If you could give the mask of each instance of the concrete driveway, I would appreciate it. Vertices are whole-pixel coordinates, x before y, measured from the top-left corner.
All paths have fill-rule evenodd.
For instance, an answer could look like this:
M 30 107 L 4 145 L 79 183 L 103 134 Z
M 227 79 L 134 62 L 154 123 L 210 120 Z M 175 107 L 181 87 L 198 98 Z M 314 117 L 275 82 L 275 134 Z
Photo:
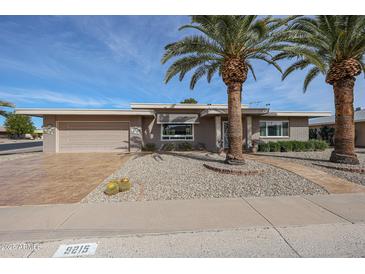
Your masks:
M 40 153 L 40 154 L 25 158 L 6 161 L 1 162 L 0 171 L 0 206 L 27 205 L 59 203 L 71 203 L 78 202 L 106 178 L 110 175 L 128 159 L 129 155 L 125 154 L 103 153 L 59 154 L 50 154 Z

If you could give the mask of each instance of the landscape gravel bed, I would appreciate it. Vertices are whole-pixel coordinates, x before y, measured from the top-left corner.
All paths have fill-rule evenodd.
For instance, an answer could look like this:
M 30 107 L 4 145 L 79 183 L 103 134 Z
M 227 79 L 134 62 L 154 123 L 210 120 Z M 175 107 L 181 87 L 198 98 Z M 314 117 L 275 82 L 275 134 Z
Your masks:
M 255 161 L 249 161 L 248 165 L 254 169 L 263 169 L 266 171 L 257 175 L 243 176 L 227 174 L 222 174 L 206 169 L 202 164 L 220 162 L 225 159 L 220 155 L 204 152 L 178 152 L 162 154 L 157 153 L 136 155 L 127 162 L 117 171 L 103 182 L 82 201 L 87 203 L 100 202 L 139 201 L 185 199 L 195 199 L 233 197 L 262 196 L 292 195 L 311 194 L 326 194 L 327 192 L 319 186 L 297 175 L 275 167 Z M 129 177 L 132 183 L 132 187 L 130 191 L 110 196 L 105 195 L 103 192 L 108 181 L 114 178 L 121 178 L 125 176 Z
M 273 157 L 277 159 L 285 160 L 299 163 L 308 166 L 315 168 L 320 169 L 328 173 L 353 182 L 358 184 L 365 185 L 365 174 L 330 168 L 324 166 L 333 167 L 338 167 L 362 169 L 365 168 L 365 148 L 357 148 L 355 151 L 360 162 L 360 165 L 347 165 L 343 164 L 333 163 L 329 161 L 330 156 L 333 149 L 328 149 L 324 151 L 298 152 L 266 152 L 258 153 L 259 155 L 263 155 Z

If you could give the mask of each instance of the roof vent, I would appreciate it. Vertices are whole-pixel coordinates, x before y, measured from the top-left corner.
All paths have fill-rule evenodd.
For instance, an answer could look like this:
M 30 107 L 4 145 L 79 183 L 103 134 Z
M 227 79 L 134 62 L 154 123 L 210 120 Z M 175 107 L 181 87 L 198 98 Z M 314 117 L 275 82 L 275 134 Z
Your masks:
M 356 107 L 355 111 L 361 111 L 363 109 L 360 107 Z

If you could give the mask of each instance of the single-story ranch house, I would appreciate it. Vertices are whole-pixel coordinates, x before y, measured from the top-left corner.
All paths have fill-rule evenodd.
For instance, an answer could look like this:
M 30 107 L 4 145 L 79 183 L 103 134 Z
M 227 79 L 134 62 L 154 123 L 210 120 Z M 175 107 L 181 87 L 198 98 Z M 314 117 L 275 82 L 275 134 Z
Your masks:
M 130 110 L 106 109 L 17 109 L 15 113 L 20 114 L 43 117 L 44 127 L 44 137 L 43 148 L 44 152 L 133 152 L 140 151 L 145 144 L 154 143 L 158 149 L 168 142 L 190 142 L 195 146 L 202 146 L 211 151 L 216 151 L 228 147 L 227 128 L 227 105 L 221 104 L 166 104 L 144 103 L 132 103 Z M 330 112 L 269 111 L 269 108 L 251 108 L 246 105 L 242 105 L 244 146 L 250 148 L 254 140 L 260 142 L 283 140 L 308 140 L 309 135 L 308 118 L 330 116 Z
M 355 111 L 354 115 L 355 129 L 355 146 L 360 147 L 365 147 L 365 109 L 357 108 Z M 327 117 L 323 117 L 311 119 L 309 121 L 309 127 L 314 129 L 314 128 L 318 129 L 322 128 L 326 126 L 330 128 L 334 128 L 335 124 L 335 116 L 334 115 Z

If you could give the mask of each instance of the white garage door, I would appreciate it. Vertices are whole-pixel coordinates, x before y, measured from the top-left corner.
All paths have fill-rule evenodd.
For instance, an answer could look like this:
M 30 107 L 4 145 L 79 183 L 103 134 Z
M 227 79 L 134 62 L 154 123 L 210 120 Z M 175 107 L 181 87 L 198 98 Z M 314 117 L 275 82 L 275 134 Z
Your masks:
M 59 122 L 58 126 L 59 128 L 58 140 L 59 148 L 59 152 L 128 152 L 129 148 L 129 124 L 125 122 L 113 122 L 115 121 L 103 122 L 82 121 L 78 122 Z

